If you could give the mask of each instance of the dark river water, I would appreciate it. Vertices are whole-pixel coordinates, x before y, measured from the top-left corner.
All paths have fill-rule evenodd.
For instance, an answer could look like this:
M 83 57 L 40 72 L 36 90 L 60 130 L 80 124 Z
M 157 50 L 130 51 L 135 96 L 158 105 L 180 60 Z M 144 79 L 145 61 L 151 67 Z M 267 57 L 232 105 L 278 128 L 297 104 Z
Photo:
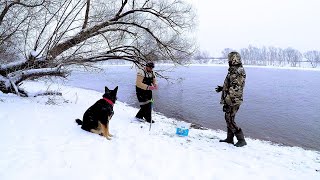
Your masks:
M 239 110 L 236 116 L 236 123 L 244 130 L 245 136 L 258 139 L 267 140 L 285 145 L 302 147 L 306 149 L 320 150 L 320 71 L 314 71 L 266 68 L 250 67 L 245 67 L 247 74 L 246 85 L 244 93 L 244 101 Z M 180 67 L 171 69 L 172 66 L 162 66 L 155 69 L 167 69 L 172 70 L 164 74 L 172 78 L 170 82 L 158 78 L 159 84 L 159 90 L 154 92 L 154 110 L 162 113 L 166 116 L 198 124 L 211 129 L 219 129 L 226 130 L 226 124 L 224 120 L 224 115 L 222 111 L 222 107 L 219 103 L 220 99 L 220 94 L 215 93 L 214 88 L 218 85 L 222 85 L 227 72 L 227 66 L 198 66 Z M 136 70 L 128 66 L 110 66 L 99 72 L 73 72 L 69 79 L 68 85 L 104 92 L 104 86 L 111 88 L 119 85 L 118 96 L 118 100 L 125 102 L 131 106 L 138 107 L 135 91 Z M 80 81 L 84 83 L 79 84 Z

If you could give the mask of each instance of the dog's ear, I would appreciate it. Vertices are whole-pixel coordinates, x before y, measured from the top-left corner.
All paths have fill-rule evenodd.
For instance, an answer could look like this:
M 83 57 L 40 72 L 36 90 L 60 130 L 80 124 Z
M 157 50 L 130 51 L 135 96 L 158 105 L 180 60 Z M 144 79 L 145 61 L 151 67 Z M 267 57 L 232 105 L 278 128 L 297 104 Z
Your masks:
M 118 88 L 118 86 L 113 90 L 115 94 L 117 94 Z
M 106 85 L 105 88 L 105 93 L 109 92 L 110 91 Z

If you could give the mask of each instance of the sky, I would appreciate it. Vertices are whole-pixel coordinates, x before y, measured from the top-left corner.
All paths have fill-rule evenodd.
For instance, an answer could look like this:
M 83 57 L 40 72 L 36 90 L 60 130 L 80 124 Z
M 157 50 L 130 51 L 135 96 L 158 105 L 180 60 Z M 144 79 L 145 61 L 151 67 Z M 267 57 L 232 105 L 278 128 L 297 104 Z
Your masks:
M 320 5 L 320 0 L 189 0 L 194 6 L 198 15 L 197 40 L 201 50 L 209 52 L 212 55 L 219 54 L 225 48 L 239 49 L 248 47 L 250 45 L 258 47 L 267 46 L 272 46 L 282 48 L 292 47 L 302 52 L 310 50 L 320 50 L 320 22 L 319 24 L 320 13 L 319 9 Z
M 229 179 L 290 180 L 299 180 L 304 179 L 313 180 L 320 179 L 320 154 L 316 151 L 305 150 L 297 147 L 288 147 L 245 137 L 248 145 L 241 148 L 225 143 L 220 143 L 219 139 L 226 138 L 226 132 L 222 131 L 190 129 L 187 137 L 180 137 L 175 134 L 178 122 L 174 119 L 168 118 L 153 111 L 154 124 L 149 132 L 149 123 L 140 123 L 132 120 L 138 110 L 118 101 L 114 105 L 114 114 L 109 124 L 110 132 L 113 136 L 111 140 L 83 130 L 75 122 L 76 117 L 82 119 L 83 113 L 94 103 L 102 97 L 102 93 L 94 91 L 48 83 L 34 82 L 24 82 L 23 87 L 30 93 L 34 94 L 48 90 L 57 90 L 63 94 L 62 96 L 44 96 L 21 98 L 11 94 L 4 94 L 0 91 L 0 135 L 1 139 L 0 158 L 0 180 L 18 180 L 22 179 L 43 180 L 68 180 L 72 179 L 83 180 L 126 180 L 130 179 L 137 180 L 175 180 L 179 179 L 190 180 L 222 180 Z

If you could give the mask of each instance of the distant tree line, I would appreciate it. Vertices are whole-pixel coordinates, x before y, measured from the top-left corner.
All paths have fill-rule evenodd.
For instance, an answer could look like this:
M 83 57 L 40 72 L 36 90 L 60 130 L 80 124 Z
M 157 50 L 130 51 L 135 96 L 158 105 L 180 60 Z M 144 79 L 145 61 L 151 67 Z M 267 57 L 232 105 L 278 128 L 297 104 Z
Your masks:
M 285 49 L 273 47 L 265 47 L 259 48 L 252 46 L 247 47 L 249 48 L 243 48 L 238 51 L 241 55 L 244 64 L 251 65 L 274 66 L 282 66 L 289 65 L 292 67 L 300 67 L 302 63 L 310 63 L 311 67 L 316 68 L 320 63 L 320 51 L 316 51 L 314 50 L 303 53 L 295 49 L 289 47 Z M 228 53 L 235 50 L 229 48 L 225 48 L 222 52 L 223 58 L 227 58 Z

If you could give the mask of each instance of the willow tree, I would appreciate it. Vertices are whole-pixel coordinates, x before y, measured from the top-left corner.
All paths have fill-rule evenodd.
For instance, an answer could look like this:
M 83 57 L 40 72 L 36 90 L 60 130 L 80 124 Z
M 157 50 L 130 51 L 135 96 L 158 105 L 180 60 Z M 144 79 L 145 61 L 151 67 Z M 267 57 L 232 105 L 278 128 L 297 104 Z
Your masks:
M 166 60 L 178 63 L 190 56 L 194 48 L 193 43 L 189 37 L 190 31 L 194 25 L 194 15 L 191 6 L 183 0 L 60 0 L 21 0 L 1 2 L 0 31 L 0 91 L 7 93 L 14 93 L 24 96 L 29 96 L 20 86 L 23 81 L 48 76 L 59 76 L 66 77 L 69 65 L 87 65 L 91 63 L 116 59 L 127 60 L 139 65 L 147 61 Z M 7 56 L 11 53 L 15 55 Z

